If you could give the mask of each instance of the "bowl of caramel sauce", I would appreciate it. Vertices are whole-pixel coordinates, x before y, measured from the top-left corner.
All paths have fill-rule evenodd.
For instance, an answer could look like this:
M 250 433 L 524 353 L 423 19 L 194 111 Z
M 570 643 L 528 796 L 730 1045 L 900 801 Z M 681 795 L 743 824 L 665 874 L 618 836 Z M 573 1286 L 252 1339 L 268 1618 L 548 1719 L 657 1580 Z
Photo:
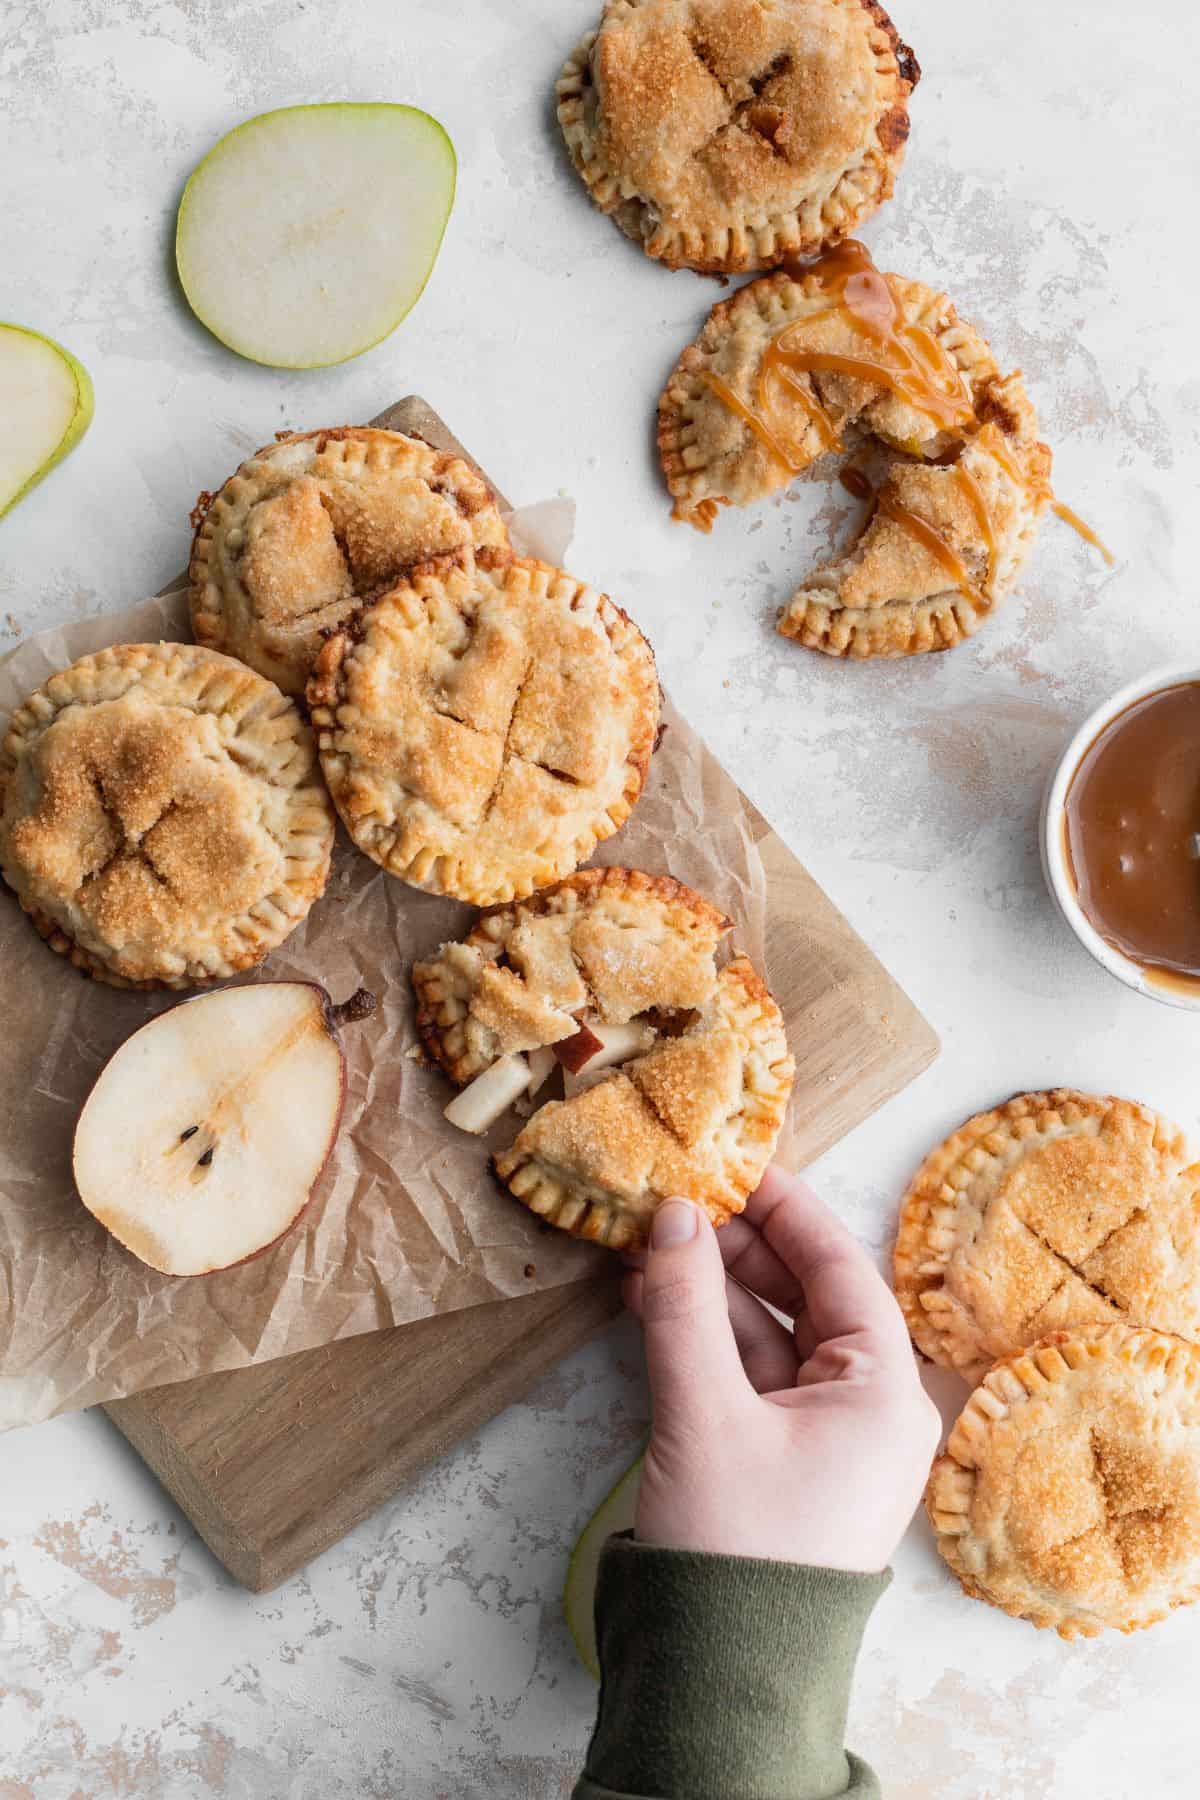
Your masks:
M 1047 786 L 1042 815 L 1041 848 L 1047 883 L 1068 924 L 1096 960 L 1130 988 L 1167 1004 L 1200 1011 L 1200 668 L 1158 670 L 1123 688 L 1086 720 L 1069 743 Z

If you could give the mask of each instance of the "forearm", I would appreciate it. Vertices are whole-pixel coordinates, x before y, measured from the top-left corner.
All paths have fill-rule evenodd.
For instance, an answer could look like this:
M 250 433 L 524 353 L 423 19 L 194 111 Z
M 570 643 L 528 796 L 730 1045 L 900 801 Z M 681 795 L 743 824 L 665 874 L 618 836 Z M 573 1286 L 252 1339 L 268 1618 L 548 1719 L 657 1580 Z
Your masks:
M 871 1771 L 844 1749 L 847 1698 L 864 1626 L 888 1579 L 789 1564 L 657 1549 L 620 1537 L 605 1546 L 597 1587 L 597 1629 L 602 1681 L 598 1719 L 575 1800 L 630 1800 L 647 1795 L 675 1800 L 877 1800 L 879 1787 Z

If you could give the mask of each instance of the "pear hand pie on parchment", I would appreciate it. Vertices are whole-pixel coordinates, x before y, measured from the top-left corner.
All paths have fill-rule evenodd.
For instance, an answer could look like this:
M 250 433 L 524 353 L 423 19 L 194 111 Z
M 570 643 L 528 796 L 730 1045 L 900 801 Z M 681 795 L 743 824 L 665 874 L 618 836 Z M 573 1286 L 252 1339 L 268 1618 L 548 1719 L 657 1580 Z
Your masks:
M 308 691 L 324 771 L 334 802 L 355 844 L 389 872 L 430 892 L 487 905 L 522 897 L 570 873 L 623 824 L 642 791 L 656 741 L 660 691 L 652 652 L 636 626 L 612 600 L 558 569 L 522 558 L 495 570 L 447 557 L 423 566 L 364 613 L 355 632 L 332 635 L 321 651 Z
M 402 434 L 366 427 L 347 427 L 291 435 L 255 453 L 214 495 L 202 494 L 192 517 L 195 531 L 189 576 L 189 598 L 194 636 L 201 645 L 235 655 L 293 696 L 301 697 L 326 632 L 349 621 L 360 607 L 399 581 L 409 568 L 440 554 L 471 552 L 486 566 L 499 566 L 511 556 L 507 532 L 488 481 L 462 459 Z
M 477 1132 L 487 1129 L 509 1105 L 538 1106 L 512 1144 L 494 1157 L 495 1170 L 517 1198 L 552 1225 L 617 1249 L 643 1245 L 656 1205 L 673 1194 L 695 1199 L 718 1225 L 741 1209 L 762 1176 L 782 1125 L 795 1071 L 779 1009 L 748 959 L 738 956 L 718 970 L 715 953 L 732 924 L 699 895 L 671 878 L 615 867 L 582 871 L 544 894 L 483 916 L 463 943 L 446 944 L 435 958 L 413 967 L 419 1026 L 426 1048 L 457 1083 L 472 1083 L 447 1112 L 452 1121 Z M 536 1099 L 561 1064 L 564 1098 Z
M 299 924 L 326 886 L 335 819 L 318 767 L 312 734 L 296 707 L 275 686 L 237 661 L 190 644 L 122 644 L 83 658 L 52 677 L 14 713 L 0 751 L 0 869 L 43 938 L 84 972 L 113 986 L 181 988 L 230 976 L 259 962 Z
M 1056 1333 L 993 1368 L 965 1406 L 930 1477 L 925 1501 L 941 1554 L 969 1594 L 1067 1638 L 1098 1636 L 1106 1627 L 1128 1632 L 1154 1624 L 1200 1596 L 1200 1349 L 1174 1336 L 1116 1325 Z
M 920 76 L 919 66 L 875 0 L 607 0 L 600 22 L 570 56 L 557 85 L 559 121 L 573 162 L 597 205 L 652 257 L 668 265 L 717 274 L 762 269 L 812 253 L 851 234 L 891 194 L 909 133 L 907 101 Z
M 708 532 L 722 506 L 747 506 L 783 488 L 821 457 L 869 445 L 887 464 L 879 487 L 861 483 L 873 504 L 854 547 L 809 576 L 782 612 L 778 629 L 811 649 L 852 657 L 901 656 L 950 647 L 972 633 L 1011 587 L 1032 546 L 1039 518 L 1052 501 L 1049 449 L 1039 440 L 1036 415 L 1018 374 L 1003 376 L 987 344 L 942 295 L 917 282 L 878 271 L 863 245 L 847 242 L 804 271 L 761 278 L 715 307 L 697 340 L 684 351 L 658 404 L 658 450 L 676 516 Z
M 1200 1171 L 1182 1131 L 1150 1110 L 1127 1100 L 1057 1090 L 1017 1096 L 1001 1107 L 973 1118 L 931 1153 L 915 1176 L 902 1205 L 895 1254 L 895 1288 L 914 1342 L 932 1360 L 977 1382 L 992 1362 L 1057 1329 L 1124 1321 L 1200 1340 Z

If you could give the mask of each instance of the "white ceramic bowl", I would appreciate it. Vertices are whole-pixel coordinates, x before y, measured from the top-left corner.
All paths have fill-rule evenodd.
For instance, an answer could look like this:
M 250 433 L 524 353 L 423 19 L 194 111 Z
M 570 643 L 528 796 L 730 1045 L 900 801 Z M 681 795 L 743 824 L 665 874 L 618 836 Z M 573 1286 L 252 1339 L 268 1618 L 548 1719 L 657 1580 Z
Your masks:
M 1186 1010 L 1200 1011 L 1200 983 L 1193 994 L 1185 986 L 1173 987 L 1149 979 L 1142 968 L 1102 938 L 1081 909 L 1069 869 L 1065 841 L 1065 802 L 1070 783 L 1083 757 L 1102 731 L 1117 717 L 1142 698 L 1182 683 L 1200 682 L 1200 666 L 1182 665 L 1157 669 L 1123 687 L 1085 719 L 1070 740 L 1047 784 L 1042 809 L 1040 834 L 1043 869 L 1051 893 L 1068 925 L 1093 958 L 1126 986 L 1151 999 Z

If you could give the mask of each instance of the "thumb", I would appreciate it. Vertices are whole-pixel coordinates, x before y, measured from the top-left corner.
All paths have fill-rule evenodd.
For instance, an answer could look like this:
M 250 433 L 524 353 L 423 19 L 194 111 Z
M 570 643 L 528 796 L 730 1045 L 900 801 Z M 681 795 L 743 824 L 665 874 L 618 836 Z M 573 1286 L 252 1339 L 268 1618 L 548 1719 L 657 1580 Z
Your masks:
M 654 1216 L 642 1280 L 641 1307 L 647 1366 L 657 1427 L 697 1420 L 752 1392 L 741 1362 L 728 1312 L 725 1271 L 713 1227 L 704 1211 L 688 1200 L 670 1199 L 662 1203 Z

